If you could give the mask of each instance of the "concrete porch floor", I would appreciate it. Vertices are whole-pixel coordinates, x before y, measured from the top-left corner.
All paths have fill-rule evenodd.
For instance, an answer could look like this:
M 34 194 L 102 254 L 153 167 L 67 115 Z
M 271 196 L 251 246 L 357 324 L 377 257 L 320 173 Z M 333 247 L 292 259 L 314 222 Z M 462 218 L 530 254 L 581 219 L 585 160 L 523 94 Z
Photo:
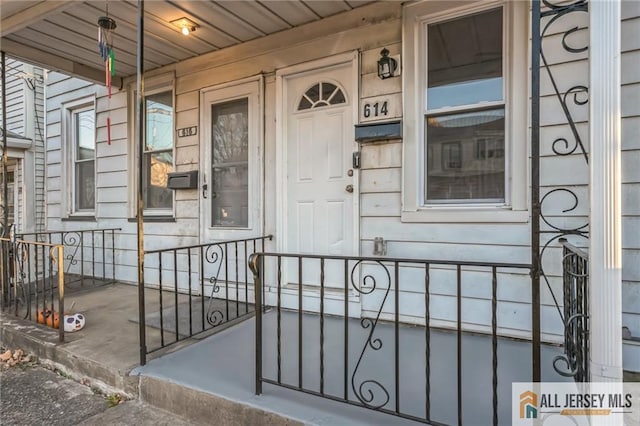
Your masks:
M 266 384 L 261 396 L 254 395 L 254 358 L 255 322 L 252 318 L 204 339 L 186 339 L 149 357 L 147 365 L 139 367 L 139 325 L 132 320 L 138 313 L 137 287 L 118 283 L 74 294 L 66 299 L 66 307 L 75 302 L 73 312 L 83 312 L 87 319 L 85 328 L 79 332 L 66 334 L 66 343 L 56 344 L 57 330 L 37 328 L 37 340 L 50 342 L 43 349 L 45 357 L 70 366 L 82 375 L 92 378 L 182 416 L 189 417 L 189 411 L 200 411 L 192 420 L 199 424 L 293 424 L 298 422 L 321 425 L 365 425 L 415 424 L 412 421 Z M 463 378 L 464 424 L 489 424 L 491 403 L 491 339 L 485 336 L 463 335 Z M 446 423 L 456 423 L 456 362 L 455 333 L 431 330 L 431 354 L 432 419 Z M 424 412 L 424 327 L 400 326 L 401 400 L 402 411 L 421 416 Z M 498 349 L 499 405 L 500 424 L 510 424 L 510 382 L 515 381 L 530 381 L 530 343 L 500 338 Z M 325 321 L 325 391 L 339 396 L 343 381 L 343 318 L 327 317 Z M 380 323 L 375 334 L 385 343 L 380 351 L 366 351 L 357 379 L 375 378 L 393 391 L 393 327 Z M 305 314 L 303 338 L 304 356 L 304 387 L 319 390 L 319 332 L 317 315 Z M 291 385 L 297 384 L 297 315 L 283 311 L 282 346 L 282 380 Z M 276 313 L 272 309 L 264 317 L 264 377 L 276 379 Z M 349 379 L 367 337 L 359 320 L 348 321 L 350 337 L 349 358 Z M 543 346 L 543 380 L 552 381 L 566 380 L 552 371 L 551 360 L 563 351 L 559 347 Z M 159 310 L 157 291 L 146 289 L 146 314 Z M 159 329 L 147 327 L 147 342 L 150 347 L 159 345 Z M 226 411 L 238 421 L 222 422 L 216 420 L 225 404 L 234 406 Z M 172 341 L 175 336 L 165 331 L 165 341 Z M 3 326 L 3 342 L 7 340 L 7 328 Z M 355 400 L 354 392 L 350 389 L 348 398 Z M 389 406 L 393 407 L 394 397 L 392 392 Z M 179 302 L 188 300 L 181 294 Z
M 147 365 L 135 369 L 132 373 L 156 380 L 166 381 L 213 395 L 217 397 L 280 414 L 306 424 L 325 425 L 390 425 L 417 424 L 409 420 L 268 384 L 263 384 L 263 395 L 254 395 L 254 363 L 255 318 L 251 319 L 179 351 L 150 361 Z M 463 425 L 491 425 L 491 339 L 486 336 L 464 334 L 463 339 Z M 431 330 L 431 392 L 432 420 L 449 424 L 457 424 L 456 397 L 456 334 L 448 331 Z M 401 411 L 418 416 L 424 416 L 425 363 L 424 358 L 424 327 L 400 326 L 400 377 Z M 531 343 L 506 339 L 498 339 L 499 414 L 500 424 L 511 424 L 511 381 L 531 381 Z M 357 384 L 367 379 L 374 379 L 385 385 L 391 395 L 387 408 L 394 408 L 394 359 L 393 326 L 379 323 L 375 335 L 385 343 L 379 351 L 367 350 L 356 378 Z M 344 375 L 343 318 L 325 317 L 325 392 L 341 397 Z M 319 391 L 319 324 L 317 315 L 305 313 L 303 324 L 303 364 L 304 388 Z M 282 312 L 282 381 L 297 387 L 298 362 L 297 314 Z M 275 380 L 277 368 L 276 335 L 276 313 L 272 309 L 264 317 L 263 339 L 264 377 Z M 350 379 L 367 336 L 358 320 L 352 319 L 348 323 L 350 339 L 348 376 L 349 400 L 356 401 Z M 542 349 L 543 381 L 567 381 L 551 369 L 552 358 L 563 352 L 559 347 L 544 345 Z

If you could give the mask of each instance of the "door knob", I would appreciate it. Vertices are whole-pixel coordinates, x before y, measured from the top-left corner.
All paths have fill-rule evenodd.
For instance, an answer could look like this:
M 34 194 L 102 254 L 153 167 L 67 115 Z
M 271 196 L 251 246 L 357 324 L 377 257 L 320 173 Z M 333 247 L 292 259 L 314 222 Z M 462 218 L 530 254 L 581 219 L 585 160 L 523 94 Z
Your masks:
M 345 187 L 346 192 L 353 193 L 354 187 L 353 189 L 353 185 L 350 184 Z

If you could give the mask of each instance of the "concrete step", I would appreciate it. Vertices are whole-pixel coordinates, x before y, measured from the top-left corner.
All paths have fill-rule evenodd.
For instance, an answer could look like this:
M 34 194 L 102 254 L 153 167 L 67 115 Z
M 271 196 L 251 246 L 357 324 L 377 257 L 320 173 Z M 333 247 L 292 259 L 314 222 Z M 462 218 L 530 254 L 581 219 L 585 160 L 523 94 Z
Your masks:
M 300 425 L 304 423 L 264 409 L 228 399 L 206 392 L 201 391 L 179 384 L 149 376 L 140 376 L 139 398 L 142 402 L 155 406 L 184 418 L 197 425 L 235 426 L 253 425 L 258 426 L 273 426 L 278 425 L 287 426 Z
M 65 345 L 59 343 L 57 330 L 43 327 L 28 321 L 16 318 L 10 315 L 0 314 L 0 345 L 9 348 L 19 348 L 36 356 L 41 364 L 59 371 L 65 376 L 108 394 L 119 393 L 127 397 L 183 418 L 188 422 L 183 424 L 228 426 L 237 425 L 299 425 L 303 423 L 249 404 L 224 398 L 208 392 L 204 392 L 159 378 L 135 375 L 130 375 L 130 368 L 119 368 L 99 362 L 76 352 Z M 112 409 L 89 420 L 87 424 L 133 424 L 124 421 L 145 407 L 126 402 L 127 408 Z M 182 345 L 177 345 L 174 349 L 180 349 Z M 166 423 L 154 423 L 160 425 Z
M 58 370 L 75 380 L 87 383 L 105 393 L 120 393 L 130 398 L 138 398 L 138 378 L 129 376 L 127 368 L 119 369 L 96 361 L 67 348 L 64 344 L 59 343 L 57 330 L 40 326 L 30 321 L 19 319 L 9 315 L 1 314 L 0 319 L 2 323 L 0 330 L 0 343 L 7 348 L 19 348 L 36 356 L 41 363 Z

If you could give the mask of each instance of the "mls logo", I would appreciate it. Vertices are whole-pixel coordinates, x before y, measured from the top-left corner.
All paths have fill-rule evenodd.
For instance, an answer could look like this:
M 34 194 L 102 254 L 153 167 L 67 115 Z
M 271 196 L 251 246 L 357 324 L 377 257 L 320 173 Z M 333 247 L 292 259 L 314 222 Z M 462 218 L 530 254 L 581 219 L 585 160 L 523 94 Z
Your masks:
M 520 418 L 522 419 L 526 418 L 529 419 L 533 419 L 537 418 L 537 411 L 538 399 L 537 394 L 531 391 L 525 391 L 520 394 Z

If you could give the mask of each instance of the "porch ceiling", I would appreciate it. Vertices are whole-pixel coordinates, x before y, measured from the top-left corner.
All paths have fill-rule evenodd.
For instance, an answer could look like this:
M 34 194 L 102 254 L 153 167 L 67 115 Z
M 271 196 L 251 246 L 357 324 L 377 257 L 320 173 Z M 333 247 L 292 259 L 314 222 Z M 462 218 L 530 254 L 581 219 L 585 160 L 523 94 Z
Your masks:
M 0 47 L 9 55 L 44 67 L 98 82 L 104 81 L 104 66 L 97 49 L 97 19 L 105 14 L 108 4 L 108 15 L 116 21 L 117 27 L 114 32 L 113 43 L 116 56 L 116 71 L 119 78 L 134 74 L 136 69 L 137 0 L 103 0 L 97 1 L 49 0 L 45 1 L 2 1 L 0 8 Z M 248 0 L 236 1 L 200 0 L 190 1 L 168 0 L 145 1 L 145 69 L 149 70 L 238 44 L 356 8 L 374 2 L 371 0 Z M 197 30 L 186 37 L 170 21 L 186 17 L 198 24 Z

